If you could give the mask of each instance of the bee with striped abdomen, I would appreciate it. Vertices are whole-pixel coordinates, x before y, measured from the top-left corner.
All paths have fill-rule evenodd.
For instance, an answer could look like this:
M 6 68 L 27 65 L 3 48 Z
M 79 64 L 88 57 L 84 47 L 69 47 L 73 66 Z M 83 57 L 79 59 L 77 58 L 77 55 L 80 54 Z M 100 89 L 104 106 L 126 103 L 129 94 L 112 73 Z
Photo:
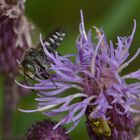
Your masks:
M 41 42 L 37 47 L 33 47 L 28 49 L 25 53 L 23 59 L 20 64 L 22 70 L 21 71 L 23 75 L 31 79 L 46 79 L 51 78 L 50 75 L 47 70 L 50 64 L 51 63 L 49 59 L 45 54 L 41 45 Z M 62 29 L 58 28 L 57 28 L 44 39 L 43 42 L 48 51 L 52 53 L 55 53 L 55 51 L 63 40 L 65 33 Z

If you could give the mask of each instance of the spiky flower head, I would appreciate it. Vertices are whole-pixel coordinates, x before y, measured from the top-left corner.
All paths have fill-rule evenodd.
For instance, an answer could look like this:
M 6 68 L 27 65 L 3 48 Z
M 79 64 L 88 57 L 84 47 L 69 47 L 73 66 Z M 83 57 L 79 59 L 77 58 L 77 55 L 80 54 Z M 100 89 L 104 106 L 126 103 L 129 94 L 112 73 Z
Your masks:
M 49 120 L 43 120 L 45 121 L 41 121 L 34 124 L 28 131 L 26 138 L 26 140 L 70 140 L 70 138 L 67 133 L 66 135 L 65 132 L 66 131 L 64 127 L 63 126 L 59 126 L 57 129 L 53 130 L 53 128 L 56 124 L 56 122 Z
M 87 125 L 88 129 L 91 139 L 132 140 L 133 138 L 133 120 L 131 117 L 131 113 L 140 113 L 140 111 L 132 108 L 132 105 L 138 104 L 138 100 L 140 91 L 140 85 L 139 81 L 135 83 L 127 84 L 126 79 L 132 78 L 140 80 L 140 70 L 121 76 L 121 71 L 129 65 L 140 53 L 140 49 L 138 49 L 134 56 L 128 60 L 127 59 L 129 55 L 129 49 L 135 32 L 136 26 L 136 22 L 134 19 L 134 27 L 131 35 L 127 37 L 117 37 L 118 42 L 116 46 L 114 46 L 111 40 L 108 44 L 106 40 L 105 34 L 102 29 L 94 28 L 96 32 L 97 36 L 98 43 L 93 43 L 91 29 L 87 34 L 84 27 L 83 16 L 81 12 L 80 34 L 76 41 L 76 45 L 79 52 L 75 55 L 66 55 L 62 56 L 57 52 L 54 54 L 48 51 L 41 37 L 40 38 L 44 51 L 44 52 L 49 59 L 51 64 L 49 71 L 53 71 L 53 74 L 51 75 L 51 79 L 41 79 L 35 84 L 31 87 L 24 85 L 20 85 L 26 88 L 31 88 L 38 91 L 38 98 L 34 99 L 38 101 L 38 105 L 37 109 L 33 110 L 19 110 L 26 112 L 41 112 L 48 116 L 54 116 L 66 112 L 65 115 L 59 123 L 55 125 L 54 129 L 56 129 L 59 125 L 64 124 L 73 124 L 67 132 L 67 133 L 76 127 L 79 122 L 84 114 L 86 114 L 87 120 Z M 69 95 L 64 94 L 64 92 L 71 88 L 77 89 L 77 93 L 72 93 Z M 75 62 L 71 61 L 70 57 L 75 57 Z M 74 99 L 80 98 L 80 100 L 76 100 Z M 54 82 L 53 84 L 52 79 Z
M 24 0 L 1 0 L 0 3 L 0 45 L 0 72 L 7 74 L 17 73 L 17 64 L 16 59 L 18 59 L 20 60 L 23 54 L 23 52 L 26 48 L 31 47 L 31 40 L 30 33 L 31 27 L 26 18 L 24 14 Z

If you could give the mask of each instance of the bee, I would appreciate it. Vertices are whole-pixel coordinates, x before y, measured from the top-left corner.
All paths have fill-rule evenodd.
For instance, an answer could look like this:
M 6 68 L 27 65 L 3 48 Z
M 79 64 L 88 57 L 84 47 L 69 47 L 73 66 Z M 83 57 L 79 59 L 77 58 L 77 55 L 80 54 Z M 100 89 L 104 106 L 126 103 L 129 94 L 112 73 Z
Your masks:
M 111 136 L 111 128 L 113 127 L 112 123 L 108 120 L 105 120 L 105 119 L 101 117 L 95 118 L 94 118 L 89 114 L 92 112 L 96 109 L 96 106 L 89 106 L 87 110 L 86 109 L 87 117 L 86 115 L 87 119 L 87 122 L 89 130 L 90 128 L 91 133 L 93 133 L 96 138 L 97 136 L 97 139 L 101 139 L 99 138 L 103 137 L 107 139 L 109 139 Z
M 103 119 L 104 118 L 96 118 L 91 120 L 90 121 L 90 127 L 93 132 L 98 136 L 110 137 L 111 135 L 111 130 L 109 124 L 109 122 L 108 121 Z
M 50 61 L 48 57 L 45 54 L 41 45 L 41 43 L 40 43 L 35 47 L 34 47 L 27 49 L 20 64 L 21 70 L 22 68 L 21 72 L 24 76 L 29 78 L 32 79 L 36 80 L 41 79 L 46 79 L 50 78 L 51 79 L 50 75 L 48 71 L 48 67 L 49 67 L 51 62 Z M 64 30 L 60 28 L 57 28 L 49 34 L 47 36 L 44 40 L 43 38 L 43 42 L 48 51 L 54 54 L 56 50 L 59 46 L 62 41 L 63 41 L 65 34 Z

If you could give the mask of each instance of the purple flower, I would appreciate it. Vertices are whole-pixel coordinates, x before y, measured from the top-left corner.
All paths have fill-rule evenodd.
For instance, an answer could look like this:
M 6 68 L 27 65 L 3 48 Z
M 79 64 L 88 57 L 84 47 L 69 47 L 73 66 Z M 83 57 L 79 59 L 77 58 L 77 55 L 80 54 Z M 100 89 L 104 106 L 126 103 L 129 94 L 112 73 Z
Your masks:
M 65 134 L 66 129 L 62 126 L 60 126 L 55 130 L 53 130 L 53 128 L 56 124 L 58 122 L 56 122 L 49 120 L 46 120 L 38 122 L 31 127 L 28 131 L 26 138 L 26 140 L 70 140 L 70 136 L 69 138 L 68 134 Z
M 26 48 L 32 47 L 31 37 L 30 34 L 31 30 L 31 26 L 24 14 L 25 10 L 24 5 L 24 0 L 1 0 L 0 3 L 0 46 L 0 72 L 6 74 L 14 76 L 13 75 L 17 74 L 18 66 L 17 62 L 16 61 L 17 59 L 20 60 Z
M 18 72 L 18 64 L 16 60 L 21 60 L 21 58 L 23 54 L 26 49 L 32 46 L 31 37 L 30 35 L 31 27 L 27 19 L 24 14 L 25 10 L 24 8 L 24 4 L 25 0 L 0 0 L 0 74 L 4 75 L 3 83 L 4 81 L 3 90 L 4 94 L 3 95 L 3 104 L 2 127 L 2 131 L 3 137 L 2 135 L 1 139 L 14 139 L 16 138 L 13 138 L 12 129 L 12 119 L 14 110 L 20 96 L 28 92 L 27 91 L 26 89 L 20 88 L 15 84 L 14 80 Z
M 60 56 L 57 51 L 54 55 L 48 51 L 43 42 L 41 35 L 40 38 L 44 51 L 46 55 L 49 59 L 51 64 L 49 71 L 53 71 L 53 74 L 51 75 L 51 79 L 39 80 L 36 84 L 31 87 L 23 85 L 20 85 L 26 88 L 33 89 L 38 91 L 38 98 L 34 99 L 38 101 L 38 105 L 37 109 L 33 110 L 20 110 L 24 112 L 41 112 L 48 116 L 54 116 L 66 112 L 66 114 L 59 123 L 55 125 L 54 129 L 56 129 L 59 125 L 73 123 L 67 133 L 69 132 L 77 126 L 82 117 L 85 113 L 88 121 L 88 129 L 90 129 L 90 135 L 95 135 L 99 136 L 110 137 L 114 140 L 127 140 L 132 139 L 133 121 L 131 117 L 131 113 L 140 113 L 140 111 L 132 108 L 133 105 L 138 104 L 138 100 L 140 91 L 140 83 L 138 82 L 127 84 L 126 79 L 132 78 L 140 80 L 140 70 L 121 76 L 121 71 L 125 68 L 138 56 L 140 52 L 140 47 L 132 58 L 127 60 L 129 54 L 129 50 L 136 28 L 136 22 L 134 19 L 134 26 L 133 31 L 131 35 L 127 37 L 117 37 L 118 42 L 115 48 L 111 40 L 108 45 L 106 39 L 105 34 L 102 29 L 94 28 L 96 32 L 97 36 L 98 44 L 92 42 L 92 34 L 90 29 L 87 34 L 84 27 L 84 22 L 82 12 L 81 13 L 80 34 L 76 41 L 76 45 L 79 52 L 75 55 L 68 55 Z M 73 93 L 70 95 L 65 95 L 64 92 L 71 88 L 76 89 L 77 93 Z M 101 127 L 101 131 L 96 132 L 93 128 L 96 123 L 97 128 L 101 122 L 103 124 Z M 75 62 L 71 61 L 70 57 L 75 57 Z M 80 98 L 80 100 L 73 101 L 78 98 Z M 53 80 L 55 84 L 51 81 Z

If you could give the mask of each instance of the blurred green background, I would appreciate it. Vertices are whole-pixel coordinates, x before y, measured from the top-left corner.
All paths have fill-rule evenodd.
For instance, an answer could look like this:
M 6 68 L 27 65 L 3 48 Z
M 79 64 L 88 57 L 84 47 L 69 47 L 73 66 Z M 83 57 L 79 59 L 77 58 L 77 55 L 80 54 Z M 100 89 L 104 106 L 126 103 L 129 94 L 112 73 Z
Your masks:
M 140 45 L 140 0 L 105 0 L 107 1 L 99 0 L 69 0 L 71 1 L 65 0 L 26 0 L 26 14 L 29 20 L 35 24 L 35 29 L 32 35 L 34 44 L 37 44 L 39 41 L 39 33 L 47 34 L 48 33 L 57 26 L 62 26 L 66 31 L 66 37 L 63 42 L 62 46 L 58 50 L 62 53 L 60 54 L 74 53 L 76 52 L 75 45 L 75 41 L 79 33 L 80 9 L 82 9 L 84 14 L 85 24 L 87 31 L 94 26 L 103 27 L 107 37 L 108 41 L 112 39 L 115 45 L 117 35 L 125 36 L 126 35 L 130 35 L 132 31 L 133 25 L 133 19 L 136 19 L 137 23 L 137 28 L 134 40 L 131 49 L 131 54 L 132 56 Z M 47 117 L 39 113 L 34 113 L 28 114 L 16 111 L 13 118 L 13 131 L 18 137 L 22 137 L 26 132 L 27 128 L 28 128 L 36 121 Z M 73 140 L 88 140 L 88 136 L 85 127 L 85 119 L 83 118 L 76 129 L 70 133 Z M 25 97 L 21 99 L 17 107 L 28 108 L 32 109 L 36 107 L 36 104 L 34 100 L 34 95 L 29 94 Z M 140 58 L 137 58 L 124 72 L 126 73 L 130 71 L 134 71 L 140 67 Z M 0 112 L 2 115 L 2 90 L 1 90 L 0 99 Z M 3 87 L 1 83 L 0 89 Z M 1 79 L 2 82 L 2 76 Z M 94 34 L 94 29 L 93 32 Z

